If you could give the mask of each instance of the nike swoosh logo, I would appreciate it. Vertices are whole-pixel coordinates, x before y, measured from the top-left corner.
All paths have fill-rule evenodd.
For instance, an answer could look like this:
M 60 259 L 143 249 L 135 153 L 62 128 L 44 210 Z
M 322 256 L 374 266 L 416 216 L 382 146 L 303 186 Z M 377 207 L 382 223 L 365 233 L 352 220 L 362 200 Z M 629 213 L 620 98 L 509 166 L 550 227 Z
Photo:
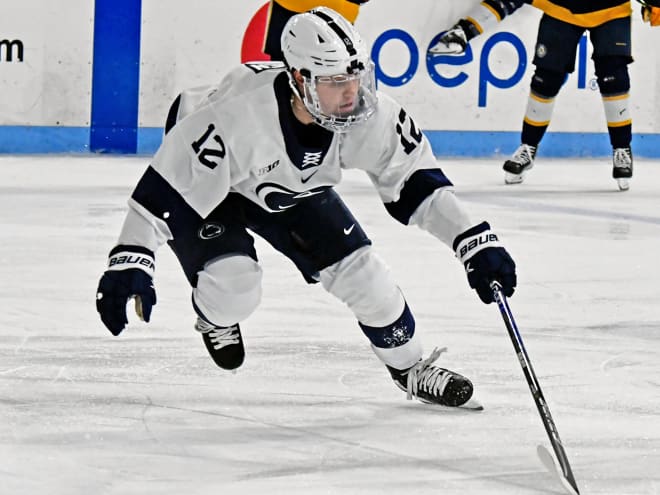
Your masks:
M 352 224 L 350 227 L 346 228 L 343 229 L 344 234 L 348 236 L 353 230 L 355 226 L 355 224 Z
M 301 179 L 301 182 L 304 184 L 308 182 L 318 171 L 319 170 L 315 170 L 315 171 L 305 178 L 306 177 L 302 177 Z
M 324 194 L 325 190 L 321 190 L 317 191 L 311 190 L 313 191 L 306 191 L 298 194 L 293 197 L 296 199 L 301 199 L 320 194 Z
M 293 205 L 278 205 L 279 212 L 280 211 L 281 211 L 291 208 L 295 206 L 295 204 L 291 204 Z

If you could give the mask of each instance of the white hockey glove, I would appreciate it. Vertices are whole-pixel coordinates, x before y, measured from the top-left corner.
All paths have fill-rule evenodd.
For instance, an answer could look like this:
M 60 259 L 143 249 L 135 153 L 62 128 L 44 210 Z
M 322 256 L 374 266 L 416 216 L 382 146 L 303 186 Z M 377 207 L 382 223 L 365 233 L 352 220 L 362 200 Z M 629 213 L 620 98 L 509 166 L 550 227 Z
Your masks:
M 155 269 L 153 252 L 143 247 L 119 245 L 110 251 L 108 267 L 100 279 L 96 296 L 96 306 L 102 321 L 114 336 L 119 335 L 128 322 L 126 308 L 129 298 L 135 298 L 135 307 L 137 315 L 147 323 L 150 319 L 152 306 L 156 304 L 156 295 L 153 283 L 153 276 Z
M 490 226 L 487 222 L 472 227 L 455 238 L 453 245 L 457 257 L 464 265 L 470 287 L 475 289 L 480 299 L 487 304 L 493 302 L 493 293 L 490 286 L 491 282 L 496 281 L 500 283 L 502 293 L 508 297 L 512 296 L 517 282 L 514 262 L 509 254 L 500 244 L 496 234 L 490 230 Z

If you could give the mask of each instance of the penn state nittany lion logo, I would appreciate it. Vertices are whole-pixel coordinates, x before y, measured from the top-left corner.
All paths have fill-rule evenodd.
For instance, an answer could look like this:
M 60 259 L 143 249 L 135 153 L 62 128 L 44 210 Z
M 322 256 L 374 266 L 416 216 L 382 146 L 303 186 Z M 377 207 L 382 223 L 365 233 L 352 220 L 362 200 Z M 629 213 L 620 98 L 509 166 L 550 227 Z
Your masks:
M 199 239 L 208 240 L 216 238 L 220 236 L 224 233 L 225 229 L 223 225 L 217 223 L 211 222 L 207 222 L 202 225 L 198 232 Z
M 281 212 L 293 207 L 303 200 L 310 197 L 324 193 L 330 186 L 324 186 L 301 192 L 292 190 L 275 183 L 263 183 L 256 188 L 255 192 L 272 212 Z

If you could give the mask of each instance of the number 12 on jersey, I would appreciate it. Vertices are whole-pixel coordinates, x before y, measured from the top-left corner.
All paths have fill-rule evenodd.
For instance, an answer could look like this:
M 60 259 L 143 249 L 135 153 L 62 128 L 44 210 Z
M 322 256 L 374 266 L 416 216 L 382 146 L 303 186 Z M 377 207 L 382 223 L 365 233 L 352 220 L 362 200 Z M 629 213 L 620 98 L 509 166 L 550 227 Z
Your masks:
M 214 123 L 210 123 L 205 131 L 200 138 L 193 142 L 191 145 L 201 164 L 213 170 L 219 163 L 218 159 L 222 159 L 226 154 L 226 147 L 221 137 L 217 134 L 213 134 L 215 127 Z M 211 147 L 203 147 L 206 142 L 213 133 Z M 217 144 L 217 147 L 213 144 Z

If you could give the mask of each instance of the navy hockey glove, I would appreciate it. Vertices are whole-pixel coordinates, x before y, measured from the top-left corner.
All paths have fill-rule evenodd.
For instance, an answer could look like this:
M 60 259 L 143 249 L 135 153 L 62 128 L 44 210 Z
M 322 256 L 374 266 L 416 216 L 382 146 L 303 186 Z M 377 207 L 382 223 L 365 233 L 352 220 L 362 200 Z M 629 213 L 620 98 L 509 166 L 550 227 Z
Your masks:
M 486 221 L 478 225 L 473 227 L 456 237 L 453 244 L 456 255 L 464 265 L 470 287 L 476 290 L 480 299 L 487 304 L 493 302 L 493 293 L 490 285 L 492 281 L 499 281 L 502 293 L 508 297 L 512 296 L 517 282 L 514 262 L 508 253 L 499 243 L 497 236 L 490 230 L 490 226 Z
M 155 268 L 153 252 L 143 247 L 119 245 L 112 249 L 109 256 L 108 268 L 101 277 L 96 296 L 96 306 L 102 321 L 114 336 L 119 335 L 128 322 L 126 312 L 126 308 L 129 298 L 134 297 L 136 312 L 141 319 L 148 322 L 152 311 L 152 306 L 156 304 L 156 295 L 153 283 L 153 275 Z

